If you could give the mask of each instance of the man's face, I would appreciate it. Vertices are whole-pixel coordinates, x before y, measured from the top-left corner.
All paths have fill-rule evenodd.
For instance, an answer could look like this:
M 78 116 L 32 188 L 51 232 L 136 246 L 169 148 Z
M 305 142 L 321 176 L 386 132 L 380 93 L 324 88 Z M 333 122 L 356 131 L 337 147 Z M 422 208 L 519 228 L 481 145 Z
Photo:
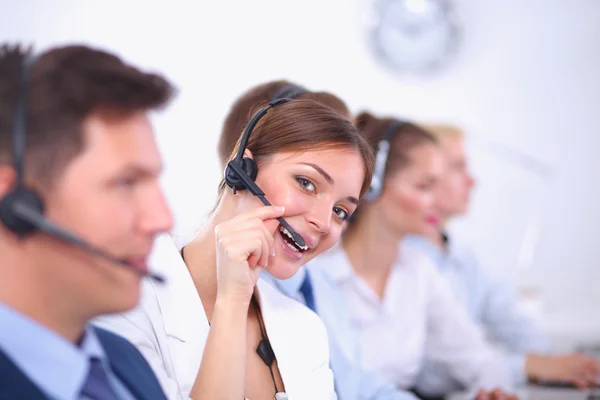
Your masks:
M 46 214 L 47 218 L 75 233 L 92 245 L 129 262 L 142 272 L 147 269 L 147 260 L 157 234 L 170 230 L 172 226 L 172 217 L 159 184 L 159 177 L 162 167 L 161 157 L 156 145 L 152 128 L 145 113 L 138 113 L 122 118 L 107 118 L 100 115 L 91 116 L 84 122 L 84 146 L 81 153 L 69 163 L 46 196 Z M 42 249 L 38 254 L 45 259 L 36 261 L 50 281 L 70 293 L 71 300 L 81 302 L 81 313 L 93 315 L 124 311 L 135 306 L 139 300 L 140 288 L 140 274 L 124 267 L 94 256 L 42 234 L 35 238 Z

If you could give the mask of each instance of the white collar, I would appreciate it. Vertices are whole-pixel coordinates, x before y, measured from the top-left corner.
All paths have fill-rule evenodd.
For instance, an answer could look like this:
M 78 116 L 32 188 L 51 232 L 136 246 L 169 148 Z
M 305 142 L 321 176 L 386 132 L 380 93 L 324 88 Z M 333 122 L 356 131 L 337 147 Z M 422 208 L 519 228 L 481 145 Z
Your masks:
M 207 337 L 209 328 L 203 305 L 188 269 L 172 239 L 169 235 L 163 235 L 156 240 L 151 260 L 152 268 L 167 277 L 167 281 L 163 284 L 151 282 L 155 289 L 167 334 L 176 337 L 184 342 L 195 341 L 206 338 L 199 338 L 198 334 L 203 331 Z M 196 318 L 182 317 L 182 315 L 193 315 L 204 316 L 204 318 Z

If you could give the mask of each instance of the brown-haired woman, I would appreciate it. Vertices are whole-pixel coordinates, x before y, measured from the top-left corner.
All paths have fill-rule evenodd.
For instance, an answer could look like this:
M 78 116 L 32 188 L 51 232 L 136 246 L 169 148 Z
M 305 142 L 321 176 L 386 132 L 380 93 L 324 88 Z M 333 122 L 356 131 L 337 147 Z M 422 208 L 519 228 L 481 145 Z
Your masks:
M 425 130 L 411 123 L 390 118 L 378 118 L 365 112 L 357 116 L 356 124 L 377 154 L 374 174 L 369 192 L 342 238 L 341 245 L 312 261 L 308 266 L 309 270 L 321 272 L 331 278 L 343 292 L 352 314 L 353 325 L 357 328 L 364 369 L 376 371 L 399 388 L 410 389 L 416 387 L 425 354 L 443 363 L 464 388 L 490 390 L 497 387 L 511 388 L 511 381 L 505 360 L 491 350 L 480 333 L 453 298 L 449 289 L 427 256 L 403 244 L 403 238 L 410 234 L 425 234 L 435 229 L 438 219 L 434 206 L 433 187 L 443 169 L 443 158 L 435 138 Z
M 332 247 L 339 239 L 345 222 L 354 211 L 370 183 L 373 160 L 372 150 L 350 121 L 329 107 L 310 99 L 296 98 L 273 107 L 259 120 L 248 141 L 245 156 L 254 159 L 258 167 L 256 182 L 274 206 L 266 207 L 247 190 L 231 191 L 225 183 L 221 184 L 217 204 L 206 223 L 180 256 L 172 242 L 159 244 L 160 252 L 154 262 L 170 281 L 163 287 L 148 285 L 141 308 L 131 313 L 102 320 L 101 326 L 117 331 L 139 347 L 150 362 L 170 398 L 233 399 L 261 399 L 286 398 L 281 393 L 285 392 L 293 399 L 335 399 L 326 333 L 321 320 L 312 312 L 258 278 L 262 267 L 277 278 L 288 279 L 305 263 Z M 305 247 L 293 241 L 276 218 L 281 217 L 304 239 Z M 269 341 L 275 360 L 268 363 Z M 263 358 L 256 352 L 260 344 Z
M 235 146 L 239 140 L 242 132 L 254 113 L 267 105 L 271 99 L 281 94 L 292 94 L 297 99 L 313 100 L 331 108 L 342 116 L 351 119 L 351 113 L 344 101 L 332 94 L 327 92 L 314 92 L 306 89 L 292 82 L 285 80 L 278 80 L 264 83 L 256 86 L 246 92 L 233 103 L 224 121 L 218 143 L 218 153 L 223 169 L 230 157 L 234 155 Z

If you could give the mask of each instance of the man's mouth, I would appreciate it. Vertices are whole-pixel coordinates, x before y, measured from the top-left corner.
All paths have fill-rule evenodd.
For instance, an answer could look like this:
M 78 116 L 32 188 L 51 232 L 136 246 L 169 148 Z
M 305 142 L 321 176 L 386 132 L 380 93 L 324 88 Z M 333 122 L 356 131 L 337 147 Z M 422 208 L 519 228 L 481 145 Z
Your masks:
M 126 262 L 132 266 L 137 270 L 144 273 L 147 273 L 149 269 L 148 266 L 148 258 L 143 256 L 141 257 L 130 257 L 126 259 Z

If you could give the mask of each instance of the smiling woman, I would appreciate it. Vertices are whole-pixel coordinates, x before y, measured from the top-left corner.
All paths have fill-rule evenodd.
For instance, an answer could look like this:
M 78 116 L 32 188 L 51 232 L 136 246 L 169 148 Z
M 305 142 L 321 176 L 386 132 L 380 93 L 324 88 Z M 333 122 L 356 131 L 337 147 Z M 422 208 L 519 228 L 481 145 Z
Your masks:
M 304 252 L 284 233 L 286 229 L 276 220 L 264 222 L 267 229 L 278 230 L 281 234 L 275 235 L 274 251 L 278 262 L 270 262 L 264 268 L 272 275 L 283 280 L 293 275 L 300 266 L 331 246 L 338 240 L 344 223 L 357 207 L 358 199 L 367 191 L 370 180 L 371 152 L 350 122 L 332 110 L 313 101 L 298 99 L 273 108 L 257 125 L 248 141 L 246 156 L 254 158 L 259 170 L 256 182 L 273 204 L 286 206 L 285 218 L 295 232 L 300 234 L 308 247 Z M 260 204 L 254 196 L 241 196 L 234 206 L 239 210 L 250 210 Z M 225 182 L 220 185 L 220 193 L 227 195 Z M 218 208 L 223 208 L 228 202 L 222 198 Z M 238 153 L 239 143 L 234 148 L 234 154 Z
M 234 104 L 226 121 L 248 121 L 252 113 L 263 113 L 251 133 L 232 147 L 225 139 L 222 144 L 232 156 L 222 157 L 228 160 L 245 159 L 243 168 L 273 206 L 266 206 L 249 191 L 231 181 L 229 171 L 221 184 L 215 208 L 195 238 L 178 254 L 172 243 L 168 244 L 161 264 L 169 281 L 168 286 L 159 290 L 149 286 L 146 298 L 139 310 L 123 316 L 111 317 L 99 323 L 126 336 L 142 350 L 153 366 L 170 398 L 234 399 L 284 399 L 288 395 L 294 399 L 335 399 L 326 332 L 319 318 L 307 308 L 288 298 L 258 278 L 261 268 L 278 278 L 290 278 L 305 263 L 329 249 L 339 240 L 345 222 L 355 210 L 360 199 L 369 187 L 373 162 L 373 152 L 354 126 L 341 112 L 295 86 L 266 84 L 253 88 Z M 266 109 L 261 109 L 273 101 L 273 90 L 289 100 Z M 238 124 L 237 137 L 241 136 L 245 124 Z M 258 94 L 255 101 L 245 101 Z M 255 163 L 256 171 L 248 166 Z

